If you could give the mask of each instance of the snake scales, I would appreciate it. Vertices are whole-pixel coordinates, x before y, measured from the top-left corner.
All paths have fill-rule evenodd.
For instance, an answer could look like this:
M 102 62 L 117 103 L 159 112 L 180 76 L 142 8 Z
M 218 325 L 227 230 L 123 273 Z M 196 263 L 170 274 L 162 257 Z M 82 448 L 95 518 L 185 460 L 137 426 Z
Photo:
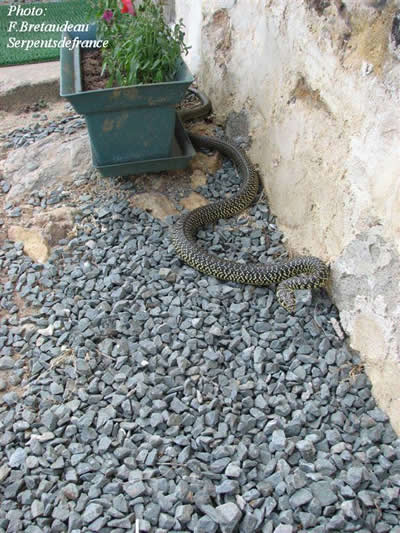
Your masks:
M 271 264 L 245 264 L 221 258 L 205 251 L 196 241 L 196 234 L 200 228 L 216 222 L 220 219 L 233 217 L 251 205 L 257 196 L 259 188 L 259 182 L 258 175 L 243 151 L 230 143 L 216 138 L 198 135 L 188 132 L 191 141 L 195 148 L 216 149 L 235 163 L 238 172 L 242 179 L 242 183 L 238 192 L 230 198 L 200 207 L 183 215 L 171 229 L 171 240 L 178 256 L 187 264 L 205 274 L 224 280 L 260 286 L 266 286 L 272 284 L 277 284 L 277 297 L 280 304 L 290 312 L 294 312 L 296 306 L 295 289 L 316 288 L 324 286 L 328 278 L 329 268 L 319 259 L 312 256 L 302 256 L 283 262 L 278 262 Z M 201 99 L 202 104 L 192 109 L 180 111 L 180 118 L 185 121 L 208 114 L 211 108 L 208 98 L 203 94 L 191 88 L 191 92 Z

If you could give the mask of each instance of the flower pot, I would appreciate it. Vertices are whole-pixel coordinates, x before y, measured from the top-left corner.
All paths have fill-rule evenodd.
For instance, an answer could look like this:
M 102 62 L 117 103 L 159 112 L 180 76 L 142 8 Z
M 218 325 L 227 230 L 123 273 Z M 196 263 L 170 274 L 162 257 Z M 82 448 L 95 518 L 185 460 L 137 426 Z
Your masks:
M 85 116 L 91 143 L 93 159 L 99 167 L 133 162 L 165 159 L 170 156 L 175 136 L 176 106 L 183 98 L 187 89 L 194 80 L 185 63 L 181 60 L 175 81 L 86 91 L 82 91 L 80 59 L 81 48 L 77 46 L 72 49 L 65 47 L 61 49 L 61 65 L 60 94 L 70 102 L 76 111 Z M 96 27 L 91 26 L 89 33 L 64 33 L 66 39 L 94 40 Z
M 130 175 L 137 174 L 142 174 L 148 172 L 159 172 L 168 170 L 185 169 L 196 152 L 192 145 L 180 119 L 178 115 L 176 122 L 174 137 L 170 154 L 167 158 L 156 158 L 148 160 L 132 161 L 118 164 L 104 165 L 98 163 L 93 155 L 92 159 L 93 165 L 105 177 Z

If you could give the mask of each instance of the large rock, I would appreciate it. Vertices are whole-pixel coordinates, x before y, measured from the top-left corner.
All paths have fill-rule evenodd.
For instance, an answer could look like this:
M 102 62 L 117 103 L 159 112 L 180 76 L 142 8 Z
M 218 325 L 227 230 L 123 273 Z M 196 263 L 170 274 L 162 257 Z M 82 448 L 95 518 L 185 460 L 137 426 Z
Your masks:
M 141 193 L 131 198 L 130 202 L 132 206 L 140 208 L 149 212 L 156 218 L 163 219 L 170 215 L 174 215 L 178 213 L 174 205 L 167 197 L 162 194 L 158 193 Z
M 64 206 L 44 211 L 34 218 L 34 223 L 42 228 L 43 234 L 50 246 L 56 245 L 59 241 L 68 237 L 74 226 L 74 222 L 73 215 L 75 210 L 69 207 Z
M 28 195 L 35 190 L 48 190 L 63 184 L 71 183 L 87 173 L 91 168 L 91 152 L 87 135 L 83 132 L 77 132 L 67 138 L 63 135 L 55 133 L 29 146 L 10 151 L 6 159 L 0 161 L 0 172 L 5 180 L 10 184 L 11 188 L 7 196 L 8 200 L 16 200 Z
M 76 210 L 65 206 L 47 210 L 34 216 L 32 219 L 33 225 L 28 228 L 15 225 L 11 225 L 8 230 L 8 239 L 15 242 L 23 242 L 24 246 L 24 252 L 35 261 L 39 263 L 46 262 L 51 252 L 51 247 L 56 245 L 61 240 L 67 238 L 74 227 L 73 215 Z
M 222 161 L 221 153 L 217 152 L 211 155 L 209 155 L 199 152 L 198 151 L 191 161 L 190 166 L 193 171 L 199 170 L 206 173 L 213 174 L 221 167 Z
M 189 210 L 193 210 L 197 208 L 208 204 L 209 202 L 201 195 L 195 192 L 192 192 L 186 197 L 182 199 L 180 203 L 187 209 Z
M 198 169 L 194 170 L 191 176 L 191 184 L 193 188 L 195 188 L 206 185 L 207 183 L 207 176 L 202 170 Z
M 39 229 L 35 228 L 30 229 L 19 226 L 11 225 L 8 230 L 8 239 L 15 242 L 22 242 L 24 246 L 24 252 L 36 262 L 41 263 L 45 263 L 49 257 L 50 249 L 43 235 Z

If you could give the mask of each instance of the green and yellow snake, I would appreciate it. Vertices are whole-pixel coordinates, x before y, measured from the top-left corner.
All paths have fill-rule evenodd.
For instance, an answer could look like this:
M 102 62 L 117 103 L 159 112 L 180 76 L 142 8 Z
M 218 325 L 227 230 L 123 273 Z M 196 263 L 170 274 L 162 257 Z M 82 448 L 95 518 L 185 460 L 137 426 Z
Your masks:
M 205 274 L 210 275 L 222 280 L 261 286 L 277 284 L 277 297 L 280 304 L 288 311 L 293 313 L 296 307 L 295 290 L 321 287 L 326 284 L 329 274 L 329 268 L 318 258 L 311 256 L 302 256 L 283 262 L 278 262 L 271 264 L 245 264 L 221 258 L 207 252 L 196 242 L 196 235 L 200 228 L 215 223 L 220 219 L 230 218 L 238 214 L 251 205 L 257 196 L 259 188 L 259 179 L 256 171 L 242 150 L 230 143 L 216 138 L 194 134 L 187 132 L 192 143 L 197 150 L 203 148 L 217 150 L 234 162 L 242 181 L 239 191 L 232 197 L 194 209 L 180 217 L 171 230 L 171 240 L 178 256 L 186 263 L 195 269 Z M 210 104 L 208 98 L 203 94 L 195 90 L 190 90 L 203 101 L 200 106 L 180 112 L 180 117 L 184 121 L 206 115 L 210 110 Z

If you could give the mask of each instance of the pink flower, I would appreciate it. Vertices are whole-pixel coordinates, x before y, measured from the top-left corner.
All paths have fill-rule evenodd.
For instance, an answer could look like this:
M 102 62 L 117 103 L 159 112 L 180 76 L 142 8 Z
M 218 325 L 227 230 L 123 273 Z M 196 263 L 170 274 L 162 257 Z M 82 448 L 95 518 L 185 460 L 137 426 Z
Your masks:
M 121 0 L 123 6 L 121 10 L 121 13 L 128 13 L 132 15 L 132 16 L 136 16 L 136 12 L 133 6 L 132 1 L 133 0 Z
M 106 21 L 107 23 L 110 22 L 113 17 L 113 13 L 110 9 L 106 9 L 108 10 L 105 10 L 102 16 L 102 19 Z

